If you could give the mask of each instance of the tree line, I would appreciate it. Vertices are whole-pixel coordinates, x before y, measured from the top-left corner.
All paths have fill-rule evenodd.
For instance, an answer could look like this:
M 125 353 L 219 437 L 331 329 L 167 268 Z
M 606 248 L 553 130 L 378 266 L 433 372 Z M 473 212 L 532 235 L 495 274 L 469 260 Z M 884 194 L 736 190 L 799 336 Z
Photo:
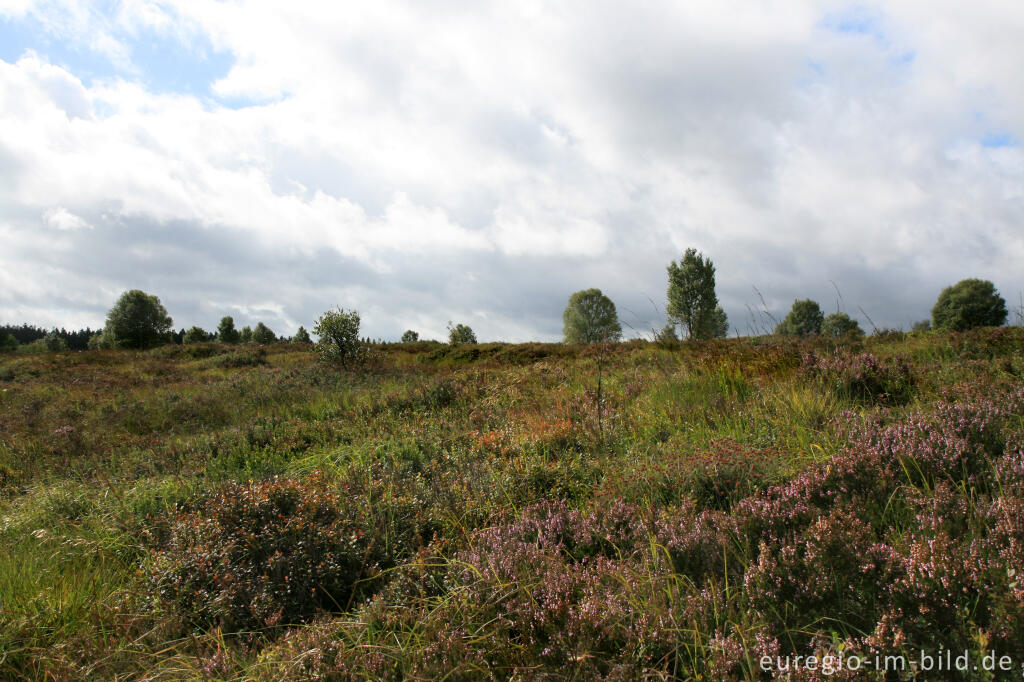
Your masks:
M 23 347 L 48 351 L 114 348 L 147 348 L 167 343 L 190 344 L 212 341 L 230 344 L 253 343 L 265 345 L 283 340 L 312 344 L 310 335 L 302 325 L 291 339 L 279 337 L 262 322 L 236 330 L 232 316 L 223 316 L 215 333 L 196 326 L 174 332 L 172 319 L 158 297 L 136 289 L 125 292 L 109 310 L 103 330 L 46 330 L 25 324 L 0 326 L 0 351 Z M 717 300 L 714 263 L 695 249 L 689 247 L 678 262 L 672 260 L 667 267 L 666 313 L 667 324 L 653 336 L 659 341 L 697 340 L 726 337 L 729 327 L 727 316 Z M 971 278 L 943 289 L 931 311 L 931 318 L 914 324 L 914 330 L 934 329 L 957 331 L 983 326 L 1002 326 L 1008 317 L 1006 303 L 990 281 Z M 563 335 L 566 343 L 596 343 L 620 341 L 623 329 L 614 303 L 596 287 L 573 292 L 563 313 Z M 774 327 L 774 334 L 796 336 L 821 335 L 835 338 L 864 335 L 858 323 L 842 311 L 825 316 L 816 300 L 795 300 L 787 316 Z M 324 358 L 346 364 L 356 361 L 368 340 L 359 338 L 359 313 L 340 309 L 322 314 L 314 326 Z M 449 344 L 477 344 L 476 335 L 467 324 L 448 322 Z M 419 333 L 407 329 L 400 338 L 404 344 L 419 341 Z

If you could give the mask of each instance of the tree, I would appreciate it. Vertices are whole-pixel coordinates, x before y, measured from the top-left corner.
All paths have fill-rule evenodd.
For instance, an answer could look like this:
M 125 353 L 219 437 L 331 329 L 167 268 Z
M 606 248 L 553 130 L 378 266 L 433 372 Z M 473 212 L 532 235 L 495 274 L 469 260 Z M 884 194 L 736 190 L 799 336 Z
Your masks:
M 157 296 L 147 294 L 140 290 L 136 289 L 125 292 L 118 300 L 108 313 L 104 330 L 104 337 L 113 347 L 136 348 L 149 348 L 168 340 L 172 327 L 172 320 Z
M 595 343 L 607 341 L 617 341 L 621 339 L 622 331 L 614 303 L 597 288 L 574 292 L 569 298 L 567 306 L 563 313 L 563 330 L 566 343 Z
M 183 337 L 183 344 L 186 345 L 204 342 L 209 340 L 209 334 L 201 328 L 197 326 L 194 326 L 186 331 Z
M 99 331 L 99 333 L 94 334 L 89 338 L 87 346 L 89 350 L 108 349 L 112 347 L 109 341 L 103 333 Z
M 857 336 L 863 336 L 863 332 L 860 327 L 857 321 L 849 317 L 846 313 L 840 312 L 836 312 L 825 317 L 822 323 L 820 332 L 822 336 L 833 338 L 843 338 L 850 334 Z
M 14 350 L 19 346 L 18 342 L 16 338 L 4 330 L 0 335 L 0 351 Z
M 220 342 L 228 344 L 237 344 L 240 339 L 240 334 L 235 328 L 232 316 L 224 316 L 219 323 L 217 333 L 217 338 Z
M 449 343 L 453 345 L 462 344 L 477 344 L 477 339 L 472 329 L 468 326 L 460 323 L 453 326 L 450 320 L 447 327 L 449 331 Z
M 263 323 L 260 321 L 252 332 L 252 340 L 256 343 L 262 345 L 267 345 L 276 341 L 276 334 Z
M 824 317 L 818 303 L 809 299 L 795 301 L 790 312 L 786 317 L 776 328 L 775 334 L 802 336 L 818 334 L 821 332 Z
M 247 325 L 240 330 L 239 336 L 239 341 L 244 344 L 253 342 L 253 332 L 251 328 Z
M 316 322 L 313 331 L 319 338 L 318 344 L 321 357 L 324 361 L 334 362 L 347 366 L 354 364 L 363 358 L 365 354 L 365 346 L 359 339 L 360 316 L 356 310 L 348 311 L 340 308 L 335 311 L 326 311 Z
M 411 330 L 406 330 L 403 334 L 401 338 L 401 343 L 410 343 L 415 342 L 419 340 L 419 336 L 418 332 Z
M 675 325 L 671 324 L 666 324 L 662 329 L 654 334 L 654 341 L 659 344 L 667 346 L 671 346 L 678 343 L 679 339 L 677 334 Z
M 710 338 L 714 336 L 724 336 L 728 328 L 725 314 L 718 305 L 715 289 L 715 269 L 712 262 L 694 249 L 689 247 L 678 265 L 674 260 L 667 268 L 669 282 L 667 294 L 668 300 L 667 312 L 670 321 L 680 325 L 685 329 L 687 338 L 694 339 Z
M 300 343 L 304 343 L 308 344 L 312 343 L 312 339 L 307 331 L 304 327 L 300 325 L 295 335 L 292 339 L 293 342 Z
M 727 336 L 729 327 L 726 313 L 720 306 L 716 306 L 707 319 L 701 335 L 702 338 L 723 338 Z
M 952 286 L 944 288 L 932 310 L 932 327 L 941 330 L 960 331 L 983 326 L 1002 326 L 1007 318 L 1007 310 L 1005 301 L 996 290 L 992 282 L 978 279 L 965 279 Z

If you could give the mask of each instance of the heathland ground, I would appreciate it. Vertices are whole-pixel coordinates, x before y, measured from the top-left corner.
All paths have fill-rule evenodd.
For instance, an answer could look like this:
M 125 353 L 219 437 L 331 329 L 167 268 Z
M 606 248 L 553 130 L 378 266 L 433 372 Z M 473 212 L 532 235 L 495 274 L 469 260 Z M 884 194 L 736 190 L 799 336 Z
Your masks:
M 687 343 L 464 345 L 417 343 L 374 346 L 364 366 L 348 370 L 322 364 L 309 344 L 171 346 L 140 352 L 121 350 L 0 355 L 0 677 L 15 679 L 729 679 L 905 678 L 942 649 L 969 656 L 978 671 L 922 671 L 920 679 L 1020 677 L 1024 648 L 1024 329 L 990 328 L 963 333 L 891 333 L 843 341 L 770 337 Z M 869 665 L 823 673 L 821 660 L 858 656 Z M 879 654 L 905 657 L 906 670 L 871 670 Z M 979 666 L 987 654 L 1011 667 L 989 673 Z M 796 655 L 810 658 L 780 671 Z

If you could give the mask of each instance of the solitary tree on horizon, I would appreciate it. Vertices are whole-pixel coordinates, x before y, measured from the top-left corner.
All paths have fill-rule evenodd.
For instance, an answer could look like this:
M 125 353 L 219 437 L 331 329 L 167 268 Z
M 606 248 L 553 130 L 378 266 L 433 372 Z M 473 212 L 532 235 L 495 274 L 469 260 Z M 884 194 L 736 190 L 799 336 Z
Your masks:
M 725 313 L 719 305 L 715 289 L 715 268 L 711 260 L 699 253 L 693 248 L 688 248 L 678 265 L 674 260 L 667 268 L 669 282 L 667 294 L 668 300 L 667 314 L 670 320 L 684 328 L 688 339 L 702 339 L 724 337 L 728 329 L 728 321 Z
M 563 330 L 566 343 L 595 343 L 621 340 L 622 330 L 614 303 L 597 288 L 592 288 L 575 292 L 570 297 L 563 313 Z

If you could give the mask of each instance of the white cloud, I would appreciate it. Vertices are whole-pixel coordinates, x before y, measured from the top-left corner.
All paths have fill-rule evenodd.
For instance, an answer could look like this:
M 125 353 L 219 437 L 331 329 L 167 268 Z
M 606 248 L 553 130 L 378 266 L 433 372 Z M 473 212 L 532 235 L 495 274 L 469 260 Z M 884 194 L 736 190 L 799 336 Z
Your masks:
M 1012 4 L 792 2 L 638 3 L 360 3 L 194 2 L 130 0 L 108 13 L 79 2 L 4 3 L 0 11 L 15 21 L 31 16 L 73 48 L 100 55 L 120 69 L 121 78 L 86 79 L 73 63 L 51 64 L 42 45 L 13 64 L 0 62 L 0 225 L 9 247 L 0 264 L 32 257 L 38 226 L 56 227 L 62 247 L 125 262 L 120 273 L 105 273 L 68 260 L 63 276 L 104 293 L 134 284 L 131 275 L 176 292 L 182 323 L 216 324 L 213 303 L 191 303 L 185 274 L 197 260 L 214 260 L 226 279 L 249 282 L 245 268 L 261 267 L 260 282 L 247 287 L 208 281 L 217 304 L 291 325 L 340 300 L 361 308 L 373 334 L 398 333 L 412 323 L 441 332 L 447 319 L 475 322 L 481 338 L 555 337 L 565 297 L 575 289 L 599 285 L 624 308 L 645 309 L 664 292 L 664 265 L 692 244 L 708 253 L 718 265 L 720 296 L 740 320 L 754 283 L 782 306 L 797 296 L 832 300 L 832 278 L 888 326 L 923 317 L 940 287 L 967 275 L 991 278 L 1009 299 L 1024 286 L 1020 268 L 1024 214 L 1024 81 L 1020 80 L 1024 10 Z M 155 93 L 143 86 L 133 48 L 153 33 L 231 53 L 235 65 L 203 95 Z M 51 293 L 12 280 L 0 316 L 53 307 Z M 986 138 L 1011 142 L 1000 148 L 983 147 Z M 327 264 L 333 258 L 346 265 L 333 274 Z
M 45 224 L 58 230 L 67 231 L 72 231 L 86 229 L 92 229 L 91 225 L 80 217 L 75 215 L 62 207 L 47 209 L 42 216 Z

